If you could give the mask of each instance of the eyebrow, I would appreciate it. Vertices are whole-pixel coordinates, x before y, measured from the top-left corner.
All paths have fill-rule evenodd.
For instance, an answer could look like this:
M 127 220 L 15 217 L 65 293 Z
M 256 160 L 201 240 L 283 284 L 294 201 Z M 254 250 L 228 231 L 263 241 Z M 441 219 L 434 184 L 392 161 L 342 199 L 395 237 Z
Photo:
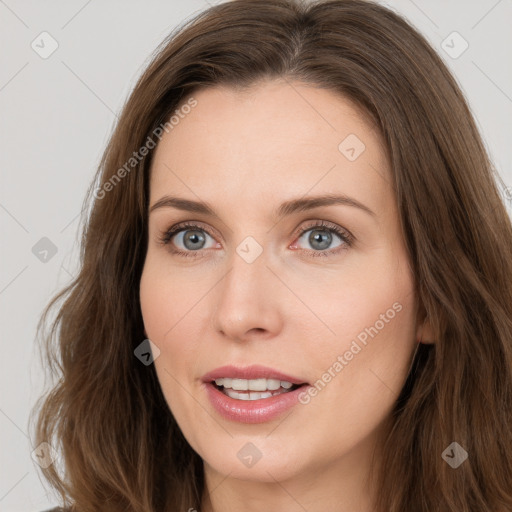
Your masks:
M 283 217 L 294 213 L 306 211 L 323 206 L 340 205 L 348 206 L 357 208 L 375 217 L 376 215 L 372 210 L 362 203 L 355 199 L 345 195 L 340 195 L 327 194 L 323 195 L 305 197 L 289 200 L 284 202 L 273 212 L 276 217 Z M 169 196 L 165 195 L 150 207 L 149 213 L 163 207 L 170 207 L 185 211 L 202 214 L 219 219 L 219 217 L 208 203 L 204 202 Z

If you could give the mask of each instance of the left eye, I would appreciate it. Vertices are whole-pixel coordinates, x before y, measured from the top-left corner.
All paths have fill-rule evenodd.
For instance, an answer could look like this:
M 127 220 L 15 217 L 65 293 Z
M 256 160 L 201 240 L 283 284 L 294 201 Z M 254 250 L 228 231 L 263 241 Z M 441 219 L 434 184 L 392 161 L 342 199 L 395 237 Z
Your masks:
M 330 249 L 334 249 L 348 242 L 347 241 L 346 237 L 332 228 L 320 227 L 314 227 L 304 230 L 298 239 L 298 242 L 302 242 L 306 241 L 314 251 L 324 251 Z M 339 242 L 335 245 L 332 245 L 334 239 L 335 243 L 337 238 Z

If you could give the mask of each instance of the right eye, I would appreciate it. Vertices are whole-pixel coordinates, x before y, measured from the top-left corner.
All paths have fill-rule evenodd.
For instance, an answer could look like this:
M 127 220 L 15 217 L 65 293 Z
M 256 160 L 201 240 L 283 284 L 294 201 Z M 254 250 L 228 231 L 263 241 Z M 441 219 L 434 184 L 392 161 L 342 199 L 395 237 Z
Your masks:
M 216 242 L 210 234 L 201 226 L 189 223 L 181 223 L 172 227 L 160 235 L 160 242 L 164 245 L 169 245 L 172 253 L 181 255 L 194 257 L 196 252 L 201 250 L 215 247 Z M 209 237 L 213 243 L 209 247 L 206 245 Z

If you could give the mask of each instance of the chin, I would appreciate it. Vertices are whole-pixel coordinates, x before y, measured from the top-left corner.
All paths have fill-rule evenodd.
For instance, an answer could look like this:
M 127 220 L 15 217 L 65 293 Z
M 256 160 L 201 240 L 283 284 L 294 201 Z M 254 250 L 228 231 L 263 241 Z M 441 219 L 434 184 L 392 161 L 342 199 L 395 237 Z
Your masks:
M 305 465 L 305 454 L 301 452 L 299 447 L 301 443 L 294 442 L 287 446 L 275 440 L 254 438 L 247 437 L 246 439 L 240 438 L 231 439 L 229 446 L 218 444 L 216 450 L 207 449 L 201 456 L 205 462 L 218 473 L 242 480 L 248 480 L 262 482 L 284 481 L 295 476 L 303 470 Z

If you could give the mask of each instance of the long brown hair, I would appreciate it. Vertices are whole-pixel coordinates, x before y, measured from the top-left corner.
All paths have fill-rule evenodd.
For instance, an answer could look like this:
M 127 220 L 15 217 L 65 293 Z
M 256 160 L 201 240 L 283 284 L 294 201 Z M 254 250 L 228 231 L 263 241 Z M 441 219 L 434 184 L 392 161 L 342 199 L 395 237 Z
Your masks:
M 162 395 L 153 365 L 145 367 L 134 355 L 134 349 L 145 339 L 138 293 L 147 244 L 148 182 L 152 151 L 135 163 L 132 158 L 196 89 L 221 84 L 243 88 L 263 79 L 281 78 L 335 91 L 361 108 L 381 131 L 389 158 L 403 232 L 422 310 L 431 323 L 436 344 L 421 344 L 392 416 L 392 427 L 383 447 L 384 456 L 375 511 L 382 512 L 510 512 L 512 505 L 512 227 L 496 183 L 497 177 L 462 92 L 441 59 L 417 31 L 393 11 L 365 0 L 335 0 L 303 3 L 291 0 L 238 0 L 209 8 L 175 31 L 159 48 L 124 107 L 85 200 L 79 275 L 46 307 L 37 330 L 42 332 L 50 310 L 61 305 L 49 331 L 41 333 L 44 363 L 56 380 L 32 410 L 37 416 L 33 446 L 45 441 L 62 454 L 61 467 L 55 462 L 42 473 L 58 492 L 64 505 L 78 511 L 154 511 L 200 509 L 204 485 L 202 460 L 185 441 Z M 468 459 L 455 469 L 441 455 L 455 441 L 468 452 Z

